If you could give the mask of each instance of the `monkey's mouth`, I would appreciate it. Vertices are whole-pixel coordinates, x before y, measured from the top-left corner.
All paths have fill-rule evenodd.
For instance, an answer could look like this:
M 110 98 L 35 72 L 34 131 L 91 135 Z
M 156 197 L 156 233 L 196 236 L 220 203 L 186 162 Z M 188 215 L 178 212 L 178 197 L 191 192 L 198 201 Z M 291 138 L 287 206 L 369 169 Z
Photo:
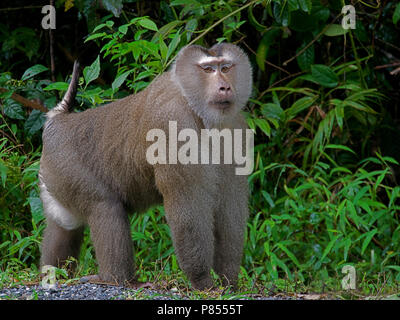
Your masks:
M 232 103 L 231 101 L 227 100 L 223 100 L 219 101 L 215 101 L 211 104 L 216 108 L 222 110 L 224 110 L 230 107 Z

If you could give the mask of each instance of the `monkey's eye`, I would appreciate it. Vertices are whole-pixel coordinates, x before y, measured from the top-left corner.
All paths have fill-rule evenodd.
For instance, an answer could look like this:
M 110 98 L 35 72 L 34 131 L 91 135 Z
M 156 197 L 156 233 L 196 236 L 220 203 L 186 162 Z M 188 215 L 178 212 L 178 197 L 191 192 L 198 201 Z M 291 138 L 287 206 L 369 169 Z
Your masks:
M 221 66 L 221 71 L 222 73 L 226 73 L 229 72 L 233 65 L 231 64 L 225 64 Z
M 207 66 L 201 66 L 201 67 L 206 73 L 210 73 L 214 71 L 214 68 L 211 66 L 209 66 L 205 65 Z

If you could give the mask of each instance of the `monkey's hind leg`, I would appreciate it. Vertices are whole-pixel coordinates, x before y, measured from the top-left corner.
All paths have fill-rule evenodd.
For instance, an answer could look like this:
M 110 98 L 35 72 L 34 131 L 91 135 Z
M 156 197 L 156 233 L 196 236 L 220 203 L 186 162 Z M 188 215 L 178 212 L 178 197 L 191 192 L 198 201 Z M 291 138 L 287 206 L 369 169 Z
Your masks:
M 41 259 L 40 266 L 49 265 L 60 267 L 65 264 L 66 260 L 70 257 L 78 258 L 83 237 L 83 226 L 73 230 L 67 230 L 61 227 L 54 221 L 50 218 L 47 218 L 47 226 L 44 232 L 44 236 L 41 247 Z
M 60 267 L 64 264 L 69 257 L 78 258 L 83 237 L 83 225 L 80 220 L 70 213 L 48 190 L 40 175 L 41 184 L 40 185 L 40 195 L 43 203 L 43 207 L 46 218 L 47 226 L 44 232 L 44 236 L 41 246 L 41 266 L 50 265 Z M 72 270 L 76 265 L 71 265 Z

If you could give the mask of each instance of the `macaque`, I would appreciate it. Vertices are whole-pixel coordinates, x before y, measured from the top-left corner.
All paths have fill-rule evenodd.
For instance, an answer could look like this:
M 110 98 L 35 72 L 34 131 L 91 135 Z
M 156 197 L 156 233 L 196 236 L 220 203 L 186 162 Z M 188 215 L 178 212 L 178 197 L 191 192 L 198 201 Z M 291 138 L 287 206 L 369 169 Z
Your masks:
M 246 121 L 240 112 L 247 102 L 252 90 L 252 70 L 247 56 L 237 45 L 222 43 L 207 49 L 197 45 L 186 46 L 179 53 L 171 69 L 155 78 L 145 90 L 106 105 L 81 112 L 72 112 L 78 79 L 78 63 L 74 65 L 72 79 L 63 100 L 53 109 L 48 112 L 43 132 L 43 147 L 39 175 L 41 196 L 47 223 L 41 248 L 41 265 L 61 266 L 69 257 L 78 257 L 83 235 L 84 225 L 89 226 L 98 265 L 98 274 L 84 279 L 94 282 L 98 281 L 140 287 L 135 278 L 134 256 L 128 214 L 144 212 L 152 205 L 163 204 L 179 265 L 195 289 L 205 289 L 214 286 L 209 270 L 213 269 L 225 285 L 236 286 L 242 257 L 248 208 L 249 191 L 246 175 L 236 175 L 234 163 L 183 163 L 172 161 L 166 163 L 152 162 L 147 159 L 148 149 L 154 142 L 148 134 L 153 128 L 168 133 L 170 122 L 175 123 L 178 131 L 190 129 L 200 137 L 202 129 L 234 130 L 247 128 Z M 182 147 L 185 141 L 177 140 L 177 147 Z M 167 141 L 167 146 L 172 146 L 171 141 Z M 195 151 L 202 152 L 200 147 Z

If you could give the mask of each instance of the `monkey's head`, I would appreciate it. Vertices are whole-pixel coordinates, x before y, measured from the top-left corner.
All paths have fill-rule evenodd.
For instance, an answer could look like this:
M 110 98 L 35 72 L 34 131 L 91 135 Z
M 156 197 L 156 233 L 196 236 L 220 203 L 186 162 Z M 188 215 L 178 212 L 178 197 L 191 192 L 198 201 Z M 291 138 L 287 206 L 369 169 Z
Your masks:
M 184 96 L 187 100 L 190 106 L 207 124 L 215 125 L 233 117 L 244 107 L 251 93 L 252 85 L 252 72 L 248 57 L 237 45 L 225 43 L 215 45 L 209 49 L 194 45 L 183 48 L 178 55 L 174 68 L 175 76 Z

